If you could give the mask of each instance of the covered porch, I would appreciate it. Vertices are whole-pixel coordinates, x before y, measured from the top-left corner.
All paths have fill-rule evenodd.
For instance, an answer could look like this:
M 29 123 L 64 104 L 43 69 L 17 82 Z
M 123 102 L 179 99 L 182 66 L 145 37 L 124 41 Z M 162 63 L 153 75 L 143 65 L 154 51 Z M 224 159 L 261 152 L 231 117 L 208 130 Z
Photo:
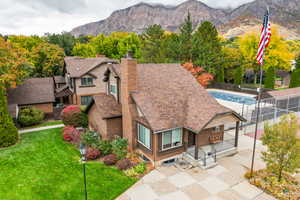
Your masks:
M 221 157 L 231 155 L 237 153 L 239 135 L 240 121 L 235 121 L 230 124 L 224 125 L 220 125 L 213 127 L 209 127 L 205 129 L 199 133 L 196 133 L 189 131 L 188 136 L 189 137 L 188 141 L 188 145 L 186 149 L 185 158 L 193 163 L 198 165 L 202 168 L 209 168 L 217 165 L 217 159 Z

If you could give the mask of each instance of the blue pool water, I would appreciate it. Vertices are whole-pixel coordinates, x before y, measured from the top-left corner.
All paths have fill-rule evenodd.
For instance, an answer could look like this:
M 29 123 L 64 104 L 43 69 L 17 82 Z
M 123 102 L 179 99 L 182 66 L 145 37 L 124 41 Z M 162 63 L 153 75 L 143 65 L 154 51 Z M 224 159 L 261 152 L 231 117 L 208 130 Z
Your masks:
M 247 105 L 251 105 L 256 104 L 256 100 L 253 98 L 239 95 L 216 91 L 209 91 L 209 94 L 213 96 L 214 98 L 223 100 L 227 101 L 234 102 L 242 104 L 245 103 Z

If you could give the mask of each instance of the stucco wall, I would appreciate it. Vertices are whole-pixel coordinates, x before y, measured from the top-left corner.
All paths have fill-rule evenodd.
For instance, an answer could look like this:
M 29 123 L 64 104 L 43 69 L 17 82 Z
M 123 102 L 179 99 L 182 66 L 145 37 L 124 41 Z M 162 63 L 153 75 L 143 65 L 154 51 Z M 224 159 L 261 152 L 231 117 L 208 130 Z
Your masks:
M 99 113 L 100 112 L 97 112 L 96 106 L 95 104 L 90 108 L 90 112 L 89 110 L 88 114 L 89 128 L 92 130 L 96 131 L 101 135 L 102 139 L 106 139 L 107 133 L 107 125 L 105 120 L 103 120 Z

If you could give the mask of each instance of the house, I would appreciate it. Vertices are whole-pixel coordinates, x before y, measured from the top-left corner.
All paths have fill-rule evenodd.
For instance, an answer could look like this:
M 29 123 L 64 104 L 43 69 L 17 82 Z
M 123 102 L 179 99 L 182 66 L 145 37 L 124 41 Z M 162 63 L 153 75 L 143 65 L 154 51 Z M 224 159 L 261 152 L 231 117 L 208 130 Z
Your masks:
M 23 84 L 20 85 L 15 88 L 11 88 L 7 90 L 8 107 L 11 114 L 13 118 L 17 118 L 18 114 L 18 110 L 23 107 L 34 107 L 41 110 L 47 115 L 51 115 L 53 112 L 53 104 L 55 103 L 54 88 L 54 82 L 52 77 L 47 78 L 32 78 L 25 80 Z
M 207 166 L 208 161 L 212 159 L 216 162 L 216 158 L 227 153 L 235 153 L 237 150 L 239 130 L 239 122 L 246 120 L 233 111 L 218 104 L 216 100 L 196 81 L 194 77 L 179 64 L 137 64 L 137 61 L 129 57 L 122 59 L 121 64 L 112 63 L 107 65 L 104 71 L 104 78 L 101 86 L 107 89 L 100 94 L 96 95 L 86 109 L 89 117 L 89 128 L 99 132 L 103 139 L 112 139 L 117 135 L 127 139 L 129 143 L 129 150 L 139 153 L 145 160 L 149 160 L 155 165 L 159 165 L 163 163 L 171 162 L 183 156 L 196 162 L 203 166 Z M 235 129 L 234 133 L 229 139 L 225 133 L 226 124 L 234 124 Z
M 104 72 L 109 63 L 117 63 L 117 61 L 103 57 L 90 58 L 70 57 L 65 57 L 65 66 L 64 70 L 65 76 L 65 80 L 66 84 L 59 87 L 56 90 L 55 96 L 61 103 L 68 104 L 87 105 L 92 100 L 92 96 L 99 94 L 106 90 L 105 85 L 103 85 L 102 81 L 104 77 Z

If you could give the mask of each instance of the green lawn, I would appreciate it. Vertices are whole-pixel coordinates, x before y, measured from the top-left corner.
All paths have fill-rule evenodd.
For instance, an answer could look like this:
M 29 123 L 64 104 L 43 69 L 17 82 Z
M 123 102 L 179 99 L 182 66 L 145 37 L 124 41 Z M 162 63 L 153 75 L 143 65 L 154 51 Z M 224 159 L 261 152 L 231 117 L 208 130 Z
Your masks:
M 49 126 L 58 125 L 63 124 L 63 122 L 61 121 L 45 121 L 47 122 L 43 122 L 39 124 L 28 127 L 23 127 L 19 130 L 24 130 L 28 129 L 37 128 Z
M 59 128 L 25 134 L 22 137 L 20 143 L 15 146 L 5 149 L 0 149 L 0 200 L 80 200 L 84 199 L 83 192 L 83 183 L 82 166 L 79 161 L 80 157 L 79 152 L 71 145 L 64 143 L 61 137 L 61 129 Z M 87 163 L 87 178 L 88 200 L 107 200 L 114 199 L 132 185 L 136 180 L 125 176 L 122 172 L 114 168 L 108 167 L 98 162 Z

